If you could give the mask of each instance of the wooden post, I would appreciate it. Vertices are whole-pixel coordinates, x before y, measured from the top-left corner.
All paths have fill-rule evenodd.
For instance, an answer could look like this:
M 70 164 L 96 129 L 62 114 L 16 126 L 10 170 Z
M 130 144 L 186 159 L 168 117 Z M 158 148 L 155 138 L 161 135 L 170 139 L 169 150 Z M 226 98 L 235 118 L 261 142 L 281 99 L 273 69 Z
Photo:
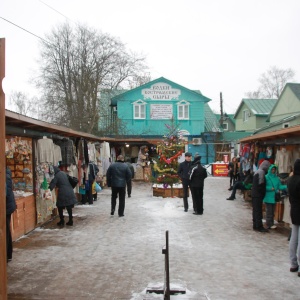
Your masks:
M 0 215 L 1 213 L 0 220 L 0 299 L 7 300 L 7 264 L 6 241 L 6 203 L 5 190 L 6 192 L 5 183 L 6 178 L 5 165 L 5 95 L 3 89 L 2 82 L 5 76 L 5 39 L 0 37 Z

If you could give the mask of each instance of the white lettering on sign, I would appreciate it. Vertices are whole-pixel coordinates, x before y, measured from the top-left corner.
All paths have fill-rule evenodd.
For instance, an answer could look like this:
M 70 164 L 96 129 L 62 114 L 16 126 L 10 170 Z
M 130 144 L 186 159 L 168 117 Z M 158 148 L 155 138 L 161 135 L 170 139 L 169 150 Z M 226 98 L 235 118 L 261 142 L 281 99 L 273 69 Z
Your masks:
M 173 114 L 172 105 L 173 104 L 151 104 L 150 107 L 151 112 L 150 113 L 150 118 L 153 119 L 172 119 Z
M 169 84 L 163 83 L 156 83 L 149 88 L 147 89 L 142 89 L 142 94 L 144 97 L 144 99 L 159 100 L 169 100 L 176 99 L 180 96 L 181 92 L 179 89 L 175 89 L 170 86 Z

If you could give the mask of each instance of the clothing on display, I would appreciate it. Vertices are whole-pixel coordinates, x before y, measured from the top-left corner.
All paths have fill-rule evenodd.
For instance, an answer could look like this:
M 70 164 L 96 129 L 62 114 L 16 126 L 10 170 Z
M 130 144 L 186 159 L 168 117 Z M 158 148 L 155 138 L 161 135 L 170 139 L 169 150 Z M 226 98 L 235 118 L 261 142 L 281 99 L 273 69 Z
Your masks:
M 292 153 L 285 148 L 280 149 L 282 150 L 277 150 L 275 161 L 275 163 L 278 167 L 278 173 L 290 173 L 292 169 Z
M 38 140 L 37 143 L 37 162 L 40 163 L 46 162 L 54 164 L 55 159 L 54 158 L 54 145 L 53 140 L 44 136 L 43 138 Z

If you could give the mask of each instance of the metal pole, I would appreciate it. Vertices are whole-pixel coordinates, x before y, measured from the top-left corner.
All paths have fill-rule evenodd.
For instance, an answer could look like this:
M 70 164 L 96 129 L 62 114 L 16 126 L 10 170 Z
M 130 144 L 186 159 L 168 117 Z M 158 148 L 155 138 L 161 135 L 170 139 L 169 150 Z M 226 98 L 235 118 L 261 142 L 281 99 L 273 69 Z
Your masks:
M 167 230 L 166 232 L 166 244 L 165 261 L 165 277 L 166 275 L 165 285 L 164 300 L 170 300 L 170 283 L 169 266 L 169 235 Z
M 0 299 L 7 300 L 7 263 L 6 240 L 6 203 L 5 190 L 6 192 L 5 184 L 6 176 L 5 167 L 5 95 L 3 89 L 2 82 L 5 76 L 5 39 L 0 37 L 0 215 L 1 213 L 0 220 Z

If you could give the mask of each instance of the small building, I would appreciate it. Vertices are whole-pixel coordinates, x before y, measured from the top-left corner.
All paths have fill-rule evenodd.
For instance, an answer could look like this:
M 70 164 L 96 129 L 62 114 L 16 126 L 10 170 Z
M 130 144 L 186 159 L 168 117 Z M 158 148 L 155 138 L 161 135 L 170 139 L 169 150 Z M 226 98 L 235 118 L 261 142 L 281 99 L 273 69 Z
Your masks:
M 124 138 L 143 138 L 151 140 L 156 139 L 161 139 L 166 131 L 166 124 L 172 123 L 178 126 L 178 130 L 186 141 L 186 150 L 193 153 L 198 152 L 208 163 L 214 161 L 214 150 L 212 153 L 206 144 L 211 138 L 210 134 L 202 135 L 205 131 L 205 107 L 210 100 L 199 91 L 191 90 L 167 79 L 164 76 L 138 87 L 124 92 L 111 98 L 111 112 L 115 117 L 112 119 L 121 121 L 126 128 Z
M 275 105 L 278 99 L 242 99 L 240 104 L 235 113 L 234 118 L 236 121 L 236 128 L 235 126 L 236 131 L 248 131 L 252 132 L 260 128 L 265 127 L 270 113 Z

